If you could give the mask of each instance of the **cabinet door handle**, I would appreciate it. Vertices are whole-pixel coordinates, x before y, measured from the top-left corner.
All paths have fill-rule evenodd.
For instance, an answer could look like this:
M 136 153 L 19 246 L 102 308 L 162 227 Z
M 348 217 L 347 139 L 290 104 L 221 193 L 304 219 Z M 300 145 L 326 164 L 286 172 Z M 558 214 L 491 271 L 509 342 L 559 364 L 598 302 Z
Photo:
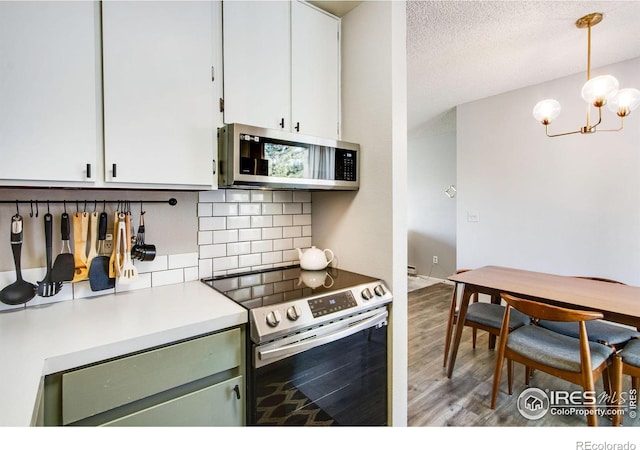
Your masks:
M 117 174 L 117 165 L 118 164 L 114 163 L 112 165 L 112 177 L 115 178 L 116 178 Z
M 238 385 L 235 385 L 233 389 L 234 393 L 235 391 L 236 397 L 239 401 L 241 397 L 240 394 L 240 390 Z
M 280 125 L 281 128 L 284 129 L 284 118 L 281 118 Z
M 88 163 L 86 165 L 86 178 L 91 178 L 91 165 L 92 164 Z
M 296 122 L 295 130 L 298 132 L 300 131 L 300 126 L 299 122 Z

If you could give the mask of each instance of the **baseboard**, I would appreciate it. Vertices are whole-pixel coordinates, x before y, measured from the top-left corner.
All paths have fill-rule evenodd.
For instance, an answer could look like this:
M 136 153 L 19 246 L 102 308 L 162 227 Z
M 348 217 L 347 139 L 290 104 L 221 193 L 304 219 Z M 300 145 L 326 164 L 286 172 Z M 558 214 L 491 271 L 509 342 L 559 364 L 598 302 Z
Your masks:
M 419 278 L 428 282 L 433 283 L 443 283 L 451 285 L 455 284 L 453 282 L 447 279 L 442 279 L 434 277 L 432 277 L 425 275 L 418 274 L 414 275 L 409 275 L 412 277 Z

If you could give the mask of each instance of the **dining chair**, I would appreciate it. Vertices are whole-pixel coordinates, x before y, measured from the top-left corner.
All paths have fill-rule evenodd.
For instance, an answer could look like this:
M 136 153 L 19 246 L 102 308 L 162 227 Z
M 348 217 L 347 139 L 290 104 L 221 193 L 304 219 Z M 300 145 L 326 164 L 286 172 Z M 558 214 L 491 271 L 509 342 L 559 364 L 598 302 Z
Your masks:
M 501 330 L 501 338 L 499 343 L 494 374 L 491 404 L 491 410 L 495 408 L 505 358 L 507 359 L 508 393 L 512 395 L 512 361 L 522 363 L 525 367 L 541 371 L 583 387 L 584 391 L 595 391 L 595 381 L 601 376 L 609 378 L 608 370 L 612 363 L 613 347 L 589 341 L 585 324 L 589 321 L 601 319 L 603 313 L 565 308 L 520 298 L 504 293 L 500 295 L 506 304 Z M 578 339 L 558 333 L 532 323 L 512 331 L 508 327 L 510 316 L 516 310 L 535 319 L 578 323 L 579 333 Z M 588 426 L 597 426 L 596 405 L 590 405 L 591 412 L 587 416 Z
M 640 388 L 640 339 L 633 339 L 614 355 L 613 369 L 615 373 L 614 380 L 614 398 L 617 402 L 618 407 L 622 406 L 621 401 L 623 400 L 622 391 L 623 378 L 625 374 L 631 376 L 631 387 L 637 393 Z M 612 422 L 614 426 L 622 424 L 623 418 L 623 414 L 614 414 Z M 626 398 L 627 402 L 630 399 Z
M 504 305 L 478 301 L 478 294 L 475 293 L 468 307 L 463 325 L 472 328 L 472 348 L 475 349 L 477 340 L 477 329 L 486 331 L 491 335 L 497 337 L 500 335 L 500 329 L 504 312 Z M 457 322 L 459 312 L 458 297 L 458 283 L 455 283 L 450 305 L 445 340 L 443 367 L 446 367 L 447 361 L 452 339 L 453 329 Z M 516 311 L 512 316 L 510 323 L 510 328 L 515 329 L 530 322 L 528 317 Z M 471 269 L 458 269 L 455 274 L 465 273 Z M 493 349 L 494 345 L 490 338 L 489 345 L 489 349 Z
M 640 331 L 603 320 L 595 320 L 586 323 L 589 340 L 612 346 L 617 349 L 621 347 L 631 339 L 640 337 Z M 576 338 L 579 338 L 579 330 L 578 323 L 574 322 L 563 322 L 544 320 L 540 320 L 539 325 L 550 330 Z M 585 279 L 624 285 L 624 283 L 606 278 L 594 277 L 574 277 Z

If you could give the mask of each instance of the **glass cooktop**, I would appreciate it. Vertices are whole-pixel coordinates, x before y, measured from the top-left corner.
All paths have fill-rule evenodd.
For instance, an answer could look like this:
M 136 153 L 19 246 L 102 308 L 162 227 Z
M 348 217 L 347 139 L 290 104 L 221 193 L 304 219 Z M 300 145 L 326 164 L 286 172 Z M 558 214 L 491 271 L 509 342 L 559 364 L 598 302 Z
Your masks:
M 364 275 L 335 268 L 329 268 L 319 271 L 306 271 L 297 265 L 202 279 L 201 281 L 248 309 L 251 309 L 351 288 L 360 284 L 373 282 L 378 279 Z

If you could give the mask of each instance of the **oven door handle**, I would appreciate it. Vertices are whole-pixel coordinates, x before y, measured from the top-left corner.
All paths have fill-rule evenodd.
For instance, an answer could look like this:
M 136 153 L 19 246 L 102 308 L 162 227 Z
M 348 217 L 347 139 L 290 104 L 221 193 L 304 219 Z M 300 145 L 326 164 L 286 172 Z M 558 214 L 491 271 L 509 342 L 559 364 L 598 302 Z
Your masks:
M 273 349 L 263 350 L 258 350 L 258 356 L 261 361 L 280 358 L 304 351 L 336 340 L 344 338 L 366 329 L 378 326 L 383 326 L 387 324 L 388 312 L 386 310 L 376 315 L 350 325 L 346 328 L 340 330 L 330 334 L 309 339 Z

